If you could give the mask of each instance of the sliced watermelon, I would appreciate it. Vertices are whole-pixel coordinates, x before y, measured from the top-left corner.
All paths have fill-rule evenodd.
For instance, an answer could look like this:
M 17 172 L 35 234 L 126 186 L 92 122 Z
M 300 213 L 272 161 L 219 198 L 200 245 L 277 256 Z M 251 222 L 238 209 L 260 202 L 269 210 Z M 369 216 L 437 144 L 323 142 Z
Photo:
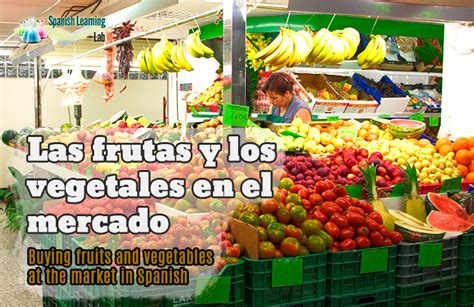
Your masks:
M 469 222 L 473 224 L 474 224 L 474 214 L 471 214 L 470 219 L 469 217 Z
M 433 210 L 429 214 L 427 218 L 427 223 L 431 226 L 436 228 L 440 230 L 447 231 L 464 232 L 470 229 L 474 225 L 468 221 L 460 218 L 454 215 L 438 211 Z
M 453 215 L 461 219 L 466 220 L 468 219 L 468 215 L 464 208 L 454 201 L 445 196 L 431 192 L 426 195 L 425 203 L 426 207 L 427 214 L 434 210 Z

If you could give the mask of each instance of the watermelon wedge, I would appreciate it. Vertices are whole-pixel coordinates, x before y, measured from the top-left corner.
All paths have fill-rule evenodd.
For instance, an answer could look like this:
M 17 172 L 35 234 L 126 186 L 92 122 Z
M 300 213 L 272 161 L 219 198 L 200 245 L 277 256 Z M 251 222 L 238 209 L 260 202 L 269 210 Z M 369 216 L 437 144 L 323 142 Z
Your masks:
M 434 210 L 453 215 L 459 218 L 464 220 L 468 220 L 468 215 L 464 208 L 454 201 L 447 197 L 442 195 L 430 192 L 426 196 L 425 203 L 427 214 Z
M 474 225 L 465 219 L 462 219 L 454 215 L 438 211 L 432 210 L 429 214 L 427 218 L 427 223 L 431 226 L 441 230 L 446 231 L 464 232 L 470 229 Z
M 474 224 L 474 214 L 471 214 L 470 219 L 469 217 L 469 222 L 473 224 Z

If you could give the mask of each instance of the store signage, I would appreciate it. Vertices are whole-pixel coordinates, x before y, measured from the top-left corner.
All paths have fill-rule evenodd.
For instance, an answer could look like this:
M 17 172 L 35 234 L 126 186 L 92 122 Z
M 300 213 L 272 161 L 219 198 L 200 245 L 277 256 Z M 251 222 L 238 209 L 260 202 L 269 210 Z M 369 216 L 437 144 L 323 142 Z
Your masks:
M 181 83 L 179 86 L 180 91 L 184 91 L 183 92 L 187 91 L 191 91 L 192 89 L 192 83 Z
M 349 196 L 359 199 L 362 199 L 362 195 L 363 187 L 362 185 L 348 185 L 350 186 L 346 186 L 346 191 Z
M 392 189 L 391 196 L 394 197 L 399 197 L 404 195 L 405 193 L 405 187 L 403 183 L 397 183 Z
M 425 243 L 420 245 L 419 252 L 418 263 L 418 267 L 432 267 L 439 266 L 441 265 L 442 255 L 442 243 Z
M 354 141 L 357 138 L 359 130 L 359 127 L 355 126 L 352 126 L 348 127 L 340 127 L 338 130 L 338 138 L 349 137 Z
M 102 32 L 98 33 L 94 32 L 93 41 L 96 42 L 105 42 L 105 34 Z
M 340 117 L 339 119 L 339 116 L 328 116 L 327 119 L 327 121 L 331 122 L 338 121 L 339 121 Z
M 438 127 L 439 125 L 439 117 L 435 116 L 434 117 L 430 117 L 429 120 L 429 126 L 432 127 Z
M 422 122 L 424 122 L 424 118 L 423 113 L 417 112 L 419 113 L 415 113 L 409 116 L 410 121 L 411 120 L 414 120 Z
M 373 248 L 362 251 L 361 261 L 360 274 L 368 273 L 381 272 L 386 272 L 388 268 L 388 248 Z
M 281 258 L 279 259 L 274 259 L 272 262 L 272 287 L 286 286 L 301 285 L 303 282 L 303 258 Z M 291 271 L 291 274 L 287 273 Z
M 247 106 L 238 105 L 230 104 L 224 104 L 223 107 L 223 121 L 224 125 L 227 125 L 241 127 L 246 127 L 249 116 L 249 107 Z
M 462 177 L 456 177 L 458 178 L 449 179 L 444 181 L 442 186 L 441 189 L 441 193 L 445 193 L 450 192 L 455 193 L 461 191 Z

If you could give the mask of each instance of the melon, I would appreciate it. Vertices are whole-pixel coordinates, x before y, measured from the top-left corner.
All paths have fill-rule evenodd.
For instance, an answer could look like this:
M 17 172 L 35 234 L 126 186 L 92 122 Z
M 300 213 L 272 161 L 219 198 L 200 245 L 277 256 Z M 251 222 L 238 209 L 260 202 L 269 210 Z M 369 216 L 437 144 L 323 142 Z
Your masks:
M 447 231 L 460 232 L 464 232 L 470 229 L 474 225 L 465 219 L 462 219 L 452 214 L 442 212 L 433 210 L 429 214 L 427 218 L 427 223 L 431 226 L 441 230 Z
M 442 195 L 430 192 L 426 196 L 425 202 L 427 214 L 434 210 L 453 215 L 461 219 L 466 220 L 468 219 L 468 215 L 464 208 L 454 201 L 447 197 Z
M 426 128 L 426 124 L 425 123 L 413 120 L 401 119 L 394 119 L 389 122 L 388 126 L 391 133 L 394 137 L 403 139 L 404 138 L 417 138 L 422 135 Z
M 413 225 L 406 223 L 402 221 L 395 221 L 395 230 L 401 233 L 404 241 L 409 242 L 422 242 L 434 240 L 438 240 L 443 238 L 446 232 L 430 227 L 431 228 L 423 227 L 417 227 Z
M 14 130 L 7 130 L 3 132 L 2 137 L 2 141 L 5 145 L 10 146 L 15 144 L 16 143 L 15 139 L 16 140 L 18 136 L 18 133 Z

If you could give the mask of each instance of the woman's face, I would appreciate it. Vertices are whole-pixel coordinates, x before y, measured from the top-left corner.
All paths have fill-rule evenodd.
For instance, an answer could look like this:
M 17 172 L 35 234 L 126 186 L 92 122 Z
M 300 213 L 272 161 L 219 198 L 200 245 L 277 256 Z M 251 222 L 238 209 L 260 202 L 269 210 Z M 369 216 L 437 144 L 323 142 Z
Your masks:
M 276 93 L 272 91 L 269 91 L 267 94 L 273 106 L 278 107 L 284 107 L 288 105 L 291 100 L 291 94 L 288 90 L 285 94 L 281 95 Z

